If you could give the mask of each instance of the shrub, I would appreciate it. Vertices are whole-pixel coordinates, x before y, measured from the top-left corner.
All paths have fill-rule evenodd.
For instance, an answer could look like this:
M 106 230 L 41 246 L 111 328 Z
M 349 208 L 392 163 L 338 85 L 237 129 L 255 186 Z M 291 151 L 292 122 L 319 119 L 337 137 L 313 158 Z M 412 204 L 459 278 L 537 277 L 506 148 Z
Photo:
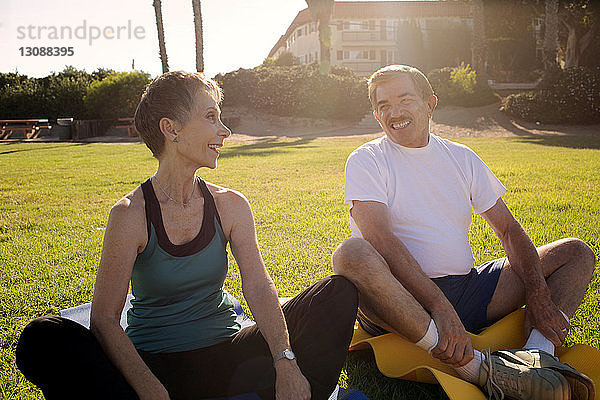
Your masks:
M 269 67 L 264 65 L 253 69 L 242 69 L 215 77 L 224 90 L 224 101 L 226 105 L 244 105 L 276 115 L 335 119 L 358 120 L 369 110 L 369 106 L 366 81 L 356 76 L 352 71 L 342 67 L 334 67 L 328 75 L 321 75 L 317 64 L 284 67 L 274 66 Z
M 428 74 L 428 78 L 439 100 L 440 106 L 455 105 L 469 107 L 481 106 L 493 103 L 498 101 L 499 97 L 491 90 L 487 84 L 477 79 L 476 72 L 470 68 L 469 64 L 462 63 L 456 67 L 447 67 L 440 69 L 433 70 Z
M 0 74 L 0 118 L 5 119 L 44 118 L 54 119 L 58 117 L 66 117 L 85 118 L 85 112 L 83 99 L 90 83 L 101 80 L 111 72 L 110 70 L 99 69 L 91 74 L 71 67 L 67 67 L 61 72 L 52 74 L 43 78 L 32 78 L 14 73 Z
M 147 73 L 137 71 L 133 72 L 110 73 L 104 80 L 94 82 L 90 85 L 84 98 L 84 102 L 87 118 L 92 119 L 114 119 L 124 117 L 133 117 L 136 107 L 143 92 L 150 79 Z
M 278 57 L 274 58 L 266 58 L 263 62 L 262 67 L 284 66 L 290 66 L 298 64 L 296 59 L 291 52 L 285 52 L 281 53 Z
M 462 62 L 458 67 L 452 69 L 450 76 L 450 80 L 455 87 L 459 88 L 459 90 L 465 93 L 472 94 L 474 93 L 477 80 L 476 77 L 476 72 L 470 68 L 470 65 L 466 65 Z
M 527 121 L 538 121 L 544 123 L 593 123 L 600 122 L 600 67 L 592 70 L 581 67 L 576 67 L 561 71 L 555 71 L 545 74 L 536 91 L 514 94 L 507 97 L 504 103 L 504 108 L 508 113 Z

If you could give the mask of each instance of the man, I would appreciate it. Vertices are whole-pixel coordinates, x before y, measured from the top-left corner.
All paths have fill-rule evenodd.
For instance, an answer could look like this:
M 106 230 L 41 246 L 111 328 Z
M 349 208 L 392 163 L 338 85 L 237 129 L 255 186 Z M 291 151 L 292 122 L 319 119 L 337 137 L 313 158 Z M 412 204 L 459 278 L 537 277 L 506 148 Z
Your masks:
M 459 376 L 482 387 L 490 396 L 526 399 L 567 399 L 572 392 L 574 398 L 593 398 L 593 385 L 589 379 L 553 357 L 555 347 L 562 345 L 569 329 L 569 320 L 582 300 L 595 264 L 595 255 L 583 241 L 572 238 L 559 240 L 536 249 L 528 236 L 500 198 L 506 189 L 477 155 L 464 145 L 439 138 L 429 131 L 429 122 L 438 101 L 425 75 L 410 66 L 392 65 L 376 71 L 369 80 L 369 93 L 374 115 L 385 132 L 385 136 L 362 145 L 349 156 L 346 166 L 345 200 L 350 206 L 352 238 L 342 243 L 332 255 L 335 272 L 345 276 L 358 286 L 360 301 L 359 323 L 369 332 L 376 334 L 391 331 L 404 337 L 456 369 Z M 523 349 L 484 354 L 473 349 L 467 331 L 475 332 L 517 309 L 526 303 L 525 329 L 528 340 Z M 483 216 L 499 238 L 508 257 L 488 262 L 476 268 L 468 240 L 472 210 Z

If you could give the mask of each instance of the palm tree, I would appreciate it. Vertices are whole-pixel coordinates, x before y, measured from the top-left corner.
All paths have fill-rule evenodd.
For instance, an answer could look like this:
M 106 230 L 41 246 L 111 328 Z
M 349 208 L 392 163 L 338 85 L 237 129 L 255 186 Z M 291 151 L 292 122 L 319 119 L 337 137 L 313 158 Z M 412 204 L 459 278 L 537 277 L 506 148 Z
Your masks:
M 192 0 L 193 11 L 194 15 L 194 20 L 196 43 L 196 67 L 197 71 L 201 72 L 204 70 L 203 49 L 203 43 L 202 20 L 202 16 L 201 9 L 200 0 Z
M 555 69 L 558 65 L 556 60 L 557 56 L 559 21 L 558 14 L 559 4 L 559 0 L 545 0 L 545 31 L 543 52 L 544 70 L 549 71 Z
M 155 9 L 156 21 L 158 34 L 159 48 L 159 52 L 162 65 L 162 70 L 164 74 L 169 71 L 165 42 L 161 7 L 161 0 L 154 0 L 153 5 Z
M 485 63 L 486 41 L 484 18 L 484 9 L 483 0 L 472 0 L 473 29 L 472 50 L 472 64 L 473 68 L 481 78 L 487 80 Z
M 312 19 L 318 22 L 320 49 L 320 70 L 322 74 L 329 74 L 330 66 L 331 31 L 329 24 L 333 10 L 334 0 L 305 0 L 310 11 Z

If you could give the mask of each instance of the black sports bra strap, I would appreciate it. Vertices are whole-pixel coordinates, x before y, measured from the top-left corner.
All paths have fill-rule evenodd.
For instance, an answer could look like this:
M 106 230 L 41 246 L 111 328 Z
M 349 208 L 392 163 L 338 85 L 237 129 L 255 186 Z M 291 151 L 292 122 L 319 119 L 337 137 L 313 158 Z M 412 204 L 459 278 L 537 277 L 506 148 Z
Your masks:
M 152 206 L 154 203 L 152 200 L 152 185 L 149 178 L 140 185 L 142 189 L 145 203 L 145 215 L 146 219 L 147 231 L 148 243 L 150 242 L 151 230 L 151 220 Z
M 211 213 L 211 219 L 216 217 L 222 228 L 222 223 L 213 197 L 205 182 L 200 178 L 198 176 L 197 180 L 198 179 L 200 186 L 205 202 L 207 202 L 208 209 Z
M 196 184 L 200 185 L 204 200 L 203 215 L 203 221 L 197 236 L 189 242 L 180 245 L 176 245 L 170 242 L 165 230 L 161 209 L 150 179 L 144 182 L 141 186 L 144 194 L 146 215 L 148 234 L 148 241 L 150 241 L 151 226 L 154 226 L 159 246 L 164 250 L 170 254 L 177 257 L 189 256 L 198 252 L 208 245 L 216 233 L 214 220 L 216 215 L 217 221 L 221 226 L 221 221 L 215 206 L 214 199 L 204 181 L 197 177 Z

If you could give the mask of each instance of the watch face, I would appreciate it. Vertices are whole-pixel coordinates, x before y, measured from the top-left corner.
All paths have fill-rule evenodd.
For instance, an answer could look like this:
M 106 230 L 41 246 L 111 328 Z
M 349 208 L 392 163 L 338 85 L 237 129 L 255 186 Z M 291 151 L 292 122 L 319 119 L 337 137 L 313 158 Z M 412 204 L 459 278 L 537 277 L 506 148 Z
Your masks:
M 295 359 L 295 355 L 291 350 L 287 350 L 287 348 L 284 352 L 284 357 L 290 360 L 291 360 Z

